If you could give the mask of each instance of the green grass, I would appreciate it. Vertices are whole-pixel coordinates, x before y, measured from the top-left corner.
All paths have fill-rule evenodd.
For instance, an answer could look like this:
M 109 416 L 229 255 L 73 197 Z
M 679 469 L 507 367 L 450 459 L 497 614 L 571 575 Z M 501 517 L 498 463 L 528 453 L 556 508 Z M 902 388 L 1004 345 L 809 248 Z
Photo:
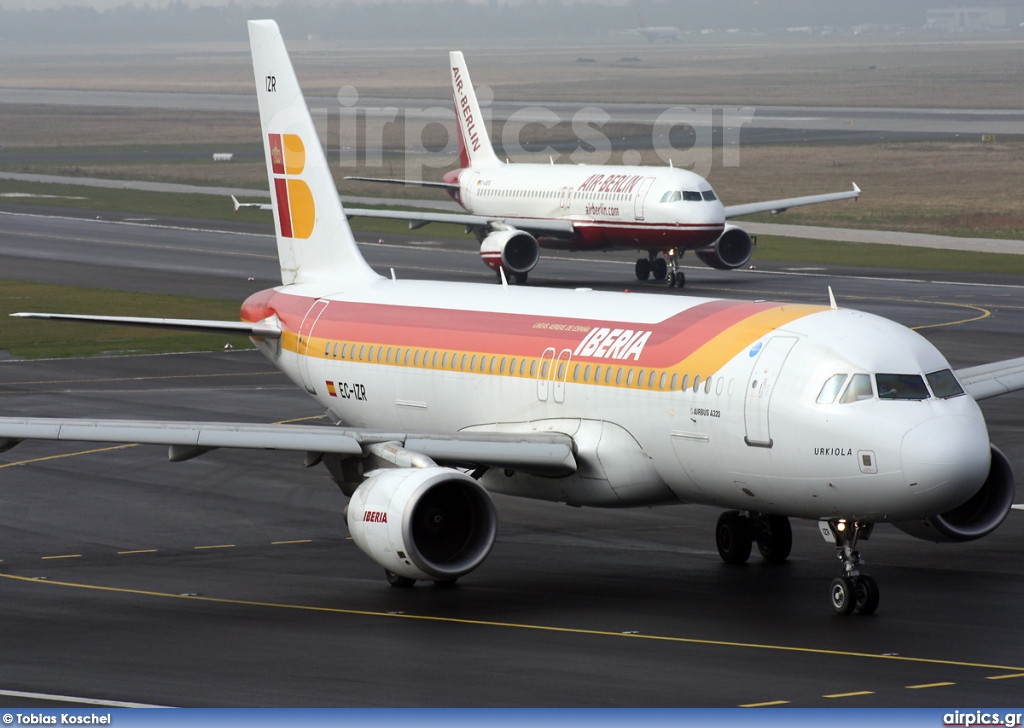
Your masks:
M 229 343 L 236 349 L 253 347 L 248 337 L 179 332 L 121 326 L 11 318 L 8 314 L 21 311 L 152 317 L 190 318 L 235 321 L 239 319 L 239 303 L 220 300 L 33 283 L 0 279 L 0 349 L 18 358 L 44 358 L 85 356 L 103 354 L 126 354 L 221 350 Z
M 766 260 L 796 262 L 827 266 L 834 265 L 980 273 L 1024 274 L 1024 255 L 1001 254 L 864 243 L 847 243 L 765 235 L 758 235 L 752 262 L 756 265 L 757 260 Z
M 101 211 L 126 212 L 145 215 L 215 220 L 234 220 L 265 223 L 268 235 L 273 232 L 273 220 L 271 211 L 246 208 L 234 215 L 229 196 L 202 194 L 164 193 L 74 185 L 24 182 L 12 180 L 0 180 L 0 195 L 12 193 L 34 195 L 25 197 L 0 197 L 0 202 L 7 201 L 20 204 Z M 355 232 L 409 233 L 408 223 L 400 220 L 372 219 L 356 217 L 349 222 Z M 463 238 L 467 235 L 460 225 L 431 224 L 426 234 L 432 237 Z M 403 209 L 382 205 L 364 205 L 371 209 Z M 265 202 L 268 198 L 245 198 L 245 202 Z

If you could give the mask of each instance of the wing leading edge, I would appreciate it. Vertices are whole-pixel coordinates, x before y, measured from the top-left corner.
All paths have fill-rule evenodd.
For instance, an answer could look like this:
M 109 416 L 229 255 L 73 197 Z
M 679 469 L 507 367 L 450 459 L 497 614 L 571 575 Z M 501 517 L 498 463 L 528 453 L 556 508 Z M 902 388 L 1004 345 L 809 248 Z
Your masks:
M 861 194 L 860 188 L 854 183 L 851 191 L 799 197 L 729 206 L 725 206 L 724 210 L 726 219 L 764 212 L 770 212 L 777 214 L 785 211 L 789 208 L 848 199 L 858 199 Z
M 1017 391 L 1024 389 L 1024 357 L 955 370 L 955 373 L 965 390 L 976 400 L 981 400 Z
M 576 472 L 575 447 L 571 437 L 560 433 L 458 433 L 450 435 L 376 431 L 327 426 L 253 423 L 39 418 L 0 418 L 0 452 L 11 449 L 23 440 L 37 440 L 165 445 L 169 447 L 168 458 L 173 461 L 186 460 L 214 449 L 223 448 L 276 450 L 358 457 L 368 456 L 370 446 L 385 443 L 396 443 L 409 450 L 427 456 L 440 465 L 504 468 L 542 475 L 567 475 Z

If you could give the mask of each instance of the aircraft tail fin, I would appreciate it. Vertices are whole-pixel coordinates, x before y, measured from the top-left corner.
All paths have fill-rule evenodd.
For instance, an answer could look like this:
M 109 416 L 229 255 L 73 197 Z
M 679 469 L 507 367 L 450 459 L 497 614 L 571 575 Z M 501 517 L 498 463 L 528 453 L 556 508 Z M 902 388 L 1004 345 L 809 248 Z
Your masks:
M 450 62 L 460 154 L 461 167 L 493 167 L 501 164 L 493 149 L 462 51 L 451 51 Z
M 264 146 L 273 207 L 282 281 L 286 285 L 317 280 L 372 280 L 380 277 L 366 263 L 357 247 L 339 198 L 335 184 L 277 24 L 272 20 L 253 20 L 248 25 Z

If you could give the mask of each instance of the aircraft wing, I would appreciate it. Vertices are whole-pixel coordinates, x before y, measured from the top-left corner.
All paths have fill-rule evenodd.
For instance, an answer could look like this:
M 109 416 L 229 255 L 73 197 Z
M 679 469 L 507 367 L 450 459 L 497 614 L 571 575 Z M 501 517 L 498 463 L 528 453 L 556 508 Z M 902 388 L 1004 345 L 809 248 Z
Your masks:
M 956 370 L 955 374 L 967 392 L 976 400 L 985 399 L 1024 389 L 1024 357 L 1012 359 Z
M 349 217 L 363 217 L 407 220 L 414 229 L 430 223 L 446 223 L 470 226 L 497 227 L 514 228 L 528 232 L 567 237 L 574 233 L 574 226 L 571 220 L 486 217 L 467 213 L 449 213 L 425 211 L 362 209 L 348 207 L 344 210 Z
M 781 213 L 792 207 L 802 206 L 849 199 L 858 199 L 861 193 L 860 189 L 854 182 L 852 191 L 791 198 L 739 205 L 725 206 L 724 210 L 726 219 L 764 212 Z
M 84 315 L 50 313 L 20 312 L 11 314 L 12 317 L 110 324 L 211 333 L 223 333 L 275 339 L 280 338 L 282 330 L 273 324 L 208 320 L 178 319 Z
M 445 435 L 374 431 L 330 426 L 246 423 L 40 418 L 6 418 L 0 418 L 0 452 L 7 451 L 25 439 L 40 440 L 164 445 L 169 447 L 168 458 L 173 461 L 186 460 L 217 448 L 264 449 L 363 457 L 368 446 L 383 443 L 398 443 L 404 448 L 429 457 L 441 465 L 505 468 L 546 475 L 567 475 L 576 471 L 573 440 L 563 433 L 470 433 Z

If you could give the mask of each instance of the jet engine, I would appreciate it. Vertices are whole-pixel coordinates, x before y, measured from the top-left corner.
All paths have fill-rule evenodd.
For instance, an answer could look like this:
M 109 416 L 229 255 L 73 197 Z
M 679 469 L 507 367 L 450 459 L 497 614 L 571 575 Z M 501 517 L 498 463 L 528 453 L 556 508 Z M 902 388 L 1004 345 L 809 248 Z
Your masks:
M 726 224 L 723 234 L 710 246 L 696 250 L 695 254 L 702 262 L 710 267 L 720 270 L 729 270 L 744 266 L 749 260 L 753 251 L 753 241 L 749 234 L 741 228 L 733 225 Z
M 496 271 L 503 267 L 507 273 L 525 279 L 526 274 L 536 266 L 540 256 L 539 245 L 535 237 L 526 232 L 512 228 L 513 229 L 498 230 L 487 235 L 481 242 L 480 253 L 484 263 Z
M 915 537 L 936 542 L 966 542 L 986 536 L 999 526 L 1010 511 L 1015 495 L 1015 477 L 1009 461 L 1001 451 L 992 445 L 992 453 L 990 471 L 986 480 L 979 491 L 964 503 L 942 514 L 910 521 L 894 523 L 897 528 Z
M 434 466 L 422 468 L 396 468 L 376 470 L 355 490 L 347 509 L 347 522 L 352 538 L 359 548 L 387 570 L 399 576 L 417 580 L 450 581 L 468 573 L 481 564 L 489 553 L 495 540 L 497 525 L 496 512 L 488 492 L 471 477 L 457 470 Z

